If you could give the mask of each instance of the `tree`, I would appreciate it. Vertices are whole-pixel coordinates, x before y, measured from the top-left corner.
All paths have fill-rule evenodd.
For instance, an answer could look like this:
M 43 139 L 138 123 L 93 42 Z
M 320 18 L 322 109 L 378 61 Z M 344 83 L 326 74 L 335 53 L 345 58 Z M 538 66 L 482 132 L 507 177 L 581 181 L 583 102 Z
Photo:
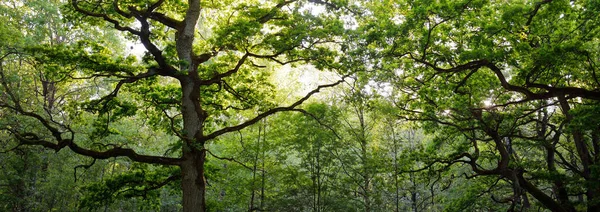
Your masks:
M 324 104 L 312 103 L 307 106 L 305 110 L 301 110 L 299 114 L 291 117 L 291 121 L 294 138 L 290 139 L 288 145 L 294 149 L 300 160 L 299 168 L 299 172 L 304 174 L 309 179 L 305 185 L 309 193 L 310 198 L 307 205 L 311 206 L 311 210 L 316 212 L 321 211 L 342 210 L 339 203 L 339 189 L 334 180 L 340 170 L 333 154 L 340 148 L 339 138 L 334 130 L 337 127 L 335 123 L 341 114 L 338 108 Z
M 346 103 L 345 111 L 348 111 L 348 115 L 340 117 L 343 122 L 347 136 L 344 146 L 350 150 L 341 154 L 345 155 L 342 165 L 350 170 L 348 178 L 351 184 L 358 186 L 355 192 L 360 196 L 361 202 L 365 212 L 372 211 L 374 206 L 373 202 L 374 198 L 374 179 L 378 172 L 374 156 L 372 129 L 374 124 L 374 118 L 370 117 L 369 110 L 373 108 L 370 105 L 370 97 L 363 88 L 364 86 L 356 82 L 348 89 L 348 93 L 344 94 L 344 99 Z
M 127 38 L 141 42 L 147 51 L 141 62 L 131 57 L 124 58 L 102 43 L 96 43 L 92 37 L 72 45 L 46 46 L 26 45 L 16 51 L 6 50 L 2 56 L 25 55 L 38 65 L 35 69 L 51 75 L 55 86 L 65 98 L 50 108 L 46 105 L 38 105 L 39 96 L 30 95 L 20 85 L 19 74 L 13 70 L 2 70 L 2 92 L 0 107 L 3 112 L 13 114 L 16 120 L 2 124 L 2 130 L 8 133 L 22 145 L 37 145 L 58 151 L 67 148 L 78 154 L 96 159 L 125 157 L 134 162 L 178 167 L 181 174 L 165 177 L 141 187 L 141 192 L 159 187 L 177 179 L 181 181 L 184 211 L 206 211 L 205 194 L 206 188 L 205 175 L 206 143 L 217 141 L 219 136 L 245 128 L 277 112 L 293 110 L 321 89 L 338 85 L 340 81 L 318 87 L 288 106 L 280 106 L 268 101 L 272 88 L 266 80 L 270 71 L 279 65 L 294 64 L 311 64 L 320 69 L 334 70 L 341 67 L 338 51 L 333 49 L 343 38 L 344 26 L 337 13 L 315 15 L 310 12 L 311 4 L 327 5 L 327 10 L 333 12 L 342 7 L 323 1 L 296 1 L 254 2 L 223 1 L 217 2 L 195 0 L 183 1 L 85 1 L 71 0 L 64 10 L 65 17 L 77 26 L 82 27 L 78 20 L 102 27 L 108 25 L 124 33 Z M 148 154 L 144 148 L 168 146 L 138 141 L 135 136 L 122 134 L 111 125 L 146 118 L 155 124 L 151 129 L 164 131 L 178 138 L 164 156 Z M 257 111 L 258 116 L 238 121 L 236 114 L 244 110 Z M 106 136 L 119 134 L 123 142 L 107 144 Z M 137 122 L 139 128 L 148 128 L 147 123 Z M 87 128 L 95 129 L 89 134 L 81 133 Z M 33 128 L 34 124 L 44 129 Z M 40 90 L 39 86 L 30 90 Z M 25 83 L 40 82 L 33 80 Z
M 598 70 L 599 46 L 597 33 L 599 25 L 598 4 L 594 1 L 531 1 L 506 3 L 481 1 L 451 1 L 447 2 L 411 1 L 368 5 L 374 17 L 361 22 L 366 33 L 363 39 L 369 49 L 366 53 L 374 59 L 374 67 L 381 68 L 380 78 L 393 84 L 397 90 L 396 103 L 403 112 L 398 114 L 406 119 L 422 123 L 424 128 L 441 136 L 437 147 L 447 146 L 454 150 L 445 154 L 432 155 L 427 167 L 436 164 L 452 165 L 461 164 L 470 167 L 472 171 L 467 177 L 494 176 L 511 183 L 512 193 L 505 198 L 495 198 L 498 202 L 511 204 L 511 209 L 530 207 L 527 198 L 532 197 L 545 207 L 555 211 L 572 211 L 585 208 L 589 211 L 599 211 L 598 180 L 593 167 L 598 165 L 598 140 L 598 121 L 590 119 L 600 99 Z M 553 187 L 552 192 L 542 190 L 547 184 Z M 586 123 L 586 127 L 578 127 L 577 123 Z M 585 198 L 573 198 L 585 193 Z
M 7 211 L 33 211 L 52 210 L 69 211 L 76 210 L 79 195 L 78 187 L 90 181 L 98 179 L 101 175 L 100 170 L 104 163 L 100 162 L 93 168 L 83 171 L 81 163 L 90 163 L 85 158 L 79 157 L 68 152 L 55 153 L 39 147 L 23 146 L 15 146 L 18 142 L 9 134 L 10 128 L 27 126 L 32 130 L 40 130 L 40 126 L 19 118 L 12 110 L 0 110 L 1 116 L 0 126 L 1 132 L 0 165 L 4 171 L 0 176 L 0 189 L 1 209 Z M 21 88 L 11 93 L 29 103 L 36 104 L 37 108 L 46 111 L 51 111 L 57 106 L 62 105 L 64 90 L 60 90 L 57 86 L 55 75 L 40 68 L 24 50 L 31 44 L 53 46 L 74 44 L 79 40 L 83 40 L 92 34 L 97 34 L 101 29 L 96 28 L 80 29 L 71 29 L 72 25 L 61 20 L 59 9 L 59 1 L 33 0 L 23 1 L 15 0 L 1 2 L 0 7 L 2 21 L 0 37 L 0 74 L 2 81 L 0 92 L 0 102 L 4 103 L 8 101 L 8 93 L 3 91 L 6 86 L 17 86 Z M 112 33 L 93 36 L 100 41 L 111 41 L 110 48 L 121 44 Z M 69 39 L 77 35 L 77 39 Z

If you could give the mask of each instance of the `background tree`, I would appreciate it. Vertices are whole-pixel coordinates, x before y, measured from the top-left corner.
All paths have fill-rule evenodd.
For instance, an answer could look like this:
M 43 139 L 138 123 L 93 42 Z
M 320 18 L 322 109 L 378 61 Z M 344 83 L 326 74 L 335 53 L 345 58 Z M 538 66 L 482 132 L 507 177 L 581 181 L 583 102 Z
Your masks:
M 370 5 L 373 17 L 362 22 L 365 32 L 364 41 L 371 46 L 367 53 L 373 56 L 376 67 L 382 69 L 380 78 L 393 84 L 398 91 L 397 104 L 403 112 L 398 114 L 407 119 L 420 122 L 425 129 L 438 131 L 439 147 L 448 146 L 454 151 L 435 155 L 429 164 L 464 164 L 473 170 L 466 177 L 496 176 L 510 184 L 512 190 L 511 194 L 489 195 L 499 202 L 510 203 L 512 209 L 530 207 L 529 196 L 545 207 L 557 211 L 598 210 L 597 178 L 591 175 L 595 160 L 596 132 L 590 128 L 572 129 L 578 108 L 593 113 L 591 108 L 598 104 L 600 93 L 598 89 L 598 40 L 597 36 L 598 24 L 597 4 L 592 1 L 569 2 L 565 1 L 516 2 L 510 4 L 480 1 L 464 1 L 442 2 L 419 1 L 415 2 L 374 3 Z M 578 159 L 570 160 L 565 157 L 557 161 L 556 156 L 568 154 Z M 583 117 L 591 127 L 599 123 Z M 552 192 L 541 189 L 549 185 L 554 188 Z M 578 196 L 582 191 L 586 198 L 568 198 Z M 584 187 L 578 186 L 580 182 L 586 182 Z
M 371 99 L 373 98 L 359 81 L 355 81 L 340 98 L 344 101 L 344 116 L 340 116 L 340 121 L 343 123 L 344 141 L 342 145 L 348 150 L 339 154 L 340 162 L 345 169 L 347 183 L 353 188 L 356 198 L 360 199 L 361 207 L 365 211 L 373 211 L 374 203 L 376 199 L 375 190 L 376 184 L 375 179 L 378 174 L 379 170 L 375 156 L 375 152 L 377 149 L 376 138 L 373 134 L 373 130 L 375 123 L 374 113 L 370 113 L 373 109 Z
M 96 28 L 81 28 L 75 29 L 72 24 L 63 22 L 59 11 L 60 1 L 16 1 L 5 1 L 0 4 L 2 15 L 0 51 L 2 55 L 0 62 L 0 74 L 3 83 L 0 102 L 6 107 L 11 98 L 18 98 L 35 105 L 34 109 L 44 113 L 53 112 L 65 103 L 65 93 L 73 91 L 58 87 L 60 79 L 50 70 L 57 67 L 44 67 L 31 58 L 31 53 L 27 49 L 37 45 L 43 45 L 55 47 L 61 45 L 71 45 L 88 38 L 93 34 L 110 29 Z M 84 169 L 90 160 L 64 151 L 56 153 L 36 147 L 16 146 L 19 141 L 10 135 L 10 130 L 19 127 L 27 126 L 30 130 L 41 130 L 41 126 L 33 124 L 12 111 L 2 109 L 0 125 L 2 129 L 2 152 L 0 156 L 0 165 L 4 171 L 0 175 L 0 197 L 2 201 L 0 208 L 5 211 L 32 211 L 53 210 L 69 211 L 76 210 L 78 206 L 78 201 L 81 196 L 79 187 L 88 183 L 103 178 L 104 162 L 98 162 L 94 168 Z M 111 42 L 106 46 L 115 47 L 122 43 L 120 39 L 111 33 L 107 33 L 92 36 L 100 42 Z M 21 87 L 10 92 L 5 92 L 6 87 Z M 118 54 L 124 53 L 122 48 L 114 48 Z M 128 208 L 128 203 L 120 205 L 124 208 Z

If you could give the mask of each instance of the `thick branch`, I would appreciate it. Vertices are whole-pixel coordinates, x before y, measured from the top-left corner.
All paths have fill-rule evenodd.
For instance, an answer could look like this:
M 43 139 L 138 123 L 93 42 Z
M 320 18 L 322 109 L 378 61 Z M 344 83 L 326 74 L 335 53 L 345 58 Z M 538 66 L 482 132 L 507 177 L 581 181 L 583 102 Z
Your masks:
M 516 179 L 518 182 L 520 186 L 521 186 L 529 193 L 539 201 L 545 206 L 553 211 L 562 212 L 567 212 L 568 210 L 566 209 L 551 197 L 546 194 L 534 185 L 524 178 L 522 174 L 518 174 Z
M 553 87 L 546 85 L 534 83 L 528 83 L 524 86 L 519 86 L 508 83 L 506 78 L 500 69 L 493 63 L 487 60 L 480 60 L 469 62 L 465 64 L 445 69 L 423 60 L 411 56 L 412 59 L 423 64 L 439 73 L 456 73 L 469 70 L 476 70 L 485 67 L 491 70 L 496 76 L 503 88 L 509 91 L 517 92 L 523 94 L 527 97 L 527 100 L 540 100 L 567 95 L 570 98 L 580 97 L 585 99 L 600 100 L 600 91 L 592 91 L 581 88 L 573 87 Z M 529 87 L 534 88 L 540 88 L 546 90 L 546 92 L 535 93 L 528 89 Z
M 150 26 L 147 19 L 151 18 L 160 22 L 168 26 L 173 25 L 174 20 L 158 13 L 150 12 L 164 2 L 160 0 L 154 4 L 149 8 L 150 16 L 133 8 L 129 8 L 130 12 L 128 13 L 120 9 L 118 5 L 118 0 L 113 1 L 113 8 L 121 15 L 126 18 L 135 17 L 140 22 L 141 26 L 140 31 L 127 26 L 122 26 L 118 20 L 110 17 L 106 14 L 92 12 L 79 7 L 79 0 L 71 0 L 71 4 L 76 11 L 87 16 L 101 18 L 106 21 L 112 23 L 117 30 L 129 32 L 139 37 L 141 42 L 151 55 L 152 55 L 159 66 L 156 70 L 159 75 L 176 77 L 176 69 L 168 64 L 160 49 L 150 41 Z
M 12 110 L 25 116 L 30 117 L 38 121 L 44 128 L 50 132 L 52 136 L 58 143 L 55 143 L 39 138 L 39 136 L 33 133 L 18 133 L 15 129 L 9 128 L 2 129 L 11 132 L 20 143 L 20 145 L 32 145 L 41 146 L 58 151 L 68 146 L 73 151 L 78 154 L 98 159 L 105 159 L 115 157 L 127 157 L 134 161 L 146 163 L 169 165 L 178 165 L 180 160 L 177 158 L 173 158 L 143 155 L 137 154 L 134 150 L 125 148 L 117 147 L 104 151 L 97 151 L 88 149 L 81 147 L 74 142 L 73 143 L 74 136 L 72 131 L 63 125 L 59 125 L 72 133 L 69 139 L 63 139 L 61 130 L 53 125 L 47 119 L 36 113 L 26 111 L 19 106 L 0 105 L 1 106 Z
M 541 88 L 547 90 L 547 92 L 537 93 L 530 91 L 527 87 L 523 87 L 510 84 L 506 79 L 499 68 L 491 62 L 486 61 L 485 66 L 494 72 L 500 82 L 502 87 L 510 91 L 521 93 L 527 96 L 527 99 L 532 100 L 539 100 L 548 99 L 554 97 L 559 97 L 565 95 L 569 95 L 570 98 L 579 97 L 586 99 L 600 100 L 600 92 L 596 91 L 590 91 L 585 89 L 573 87 L 553 87 L 532 83 L 528 83 L 527 86 L 537 88 Z
M 153 20 L 157 21 L 169 27 L 177 30 L 181 29 L 182 25 L 182 22 L 173 18 L 169 17 L 162 13 L 156 12 L 151 12 L 149 16 L 148 17 Z
M 177 71 L 174 67 L 167 63 L 166 59 L 162 53 L 162 51 L 155 45 L 151 42 L 150 37 L 150 26 L 147 20 L 143 16 L 136 15 L 136 19 L 141 23 L 141 30 L 138 35 L 141 42 L 144 46 L 154 58 L 160 67 L 156 69 L 157 73 L 163 76 L 169 76 L 177 78 Z
M 155 164 L 168 165 L 179 165 L 181 159 L 177 158 L 173 158 L 157 156 L 140 155 L 133 150 L 127 148 L 115 147 L 111 149 L 103 151 L 97 151 L 84 148 L 78 145 L 70 139 L 61 140 L 57 143 L 53 143 L 42 139 L 39 139 L 36 135 L 29 133 L 25 135 L 18 134 L 13 131 L 13 135 L 18 139 L 21 145 L 34 145 L 41 146 L 58 151 L 65 147 L 69 147 L 72 151 L 78 154 L 96 159 L 106 159 L 116 157 L 127 157 L 134 161 L 138 162 Z

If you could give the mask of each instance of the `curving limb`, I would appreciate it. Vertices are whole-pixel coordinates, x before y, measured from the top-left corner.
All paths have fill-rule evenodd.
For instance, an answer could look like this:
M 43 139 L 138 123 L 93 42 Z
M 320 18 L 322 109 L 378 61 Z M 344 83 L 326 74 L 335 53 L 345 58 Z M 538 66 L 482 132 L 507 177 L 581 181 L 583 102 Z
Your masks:
M 47 119 L 41 115 L 33 112 L 27 111 L 20 106 L 15 99 L 15 105 L 0 104 L 0 107 L 6 108 L 27 117 L 32 118 L 42 125 L 42 127 L 49 132 L 52 137 L 56 142 L 51 142 L 43 138 L 38 134 L 27 132 L 20 132 L 13 127 L 6 127 L 2 129 L 9 132 L 19 141 L 19 145 L 24 145 L 41 146 L 58 151 L 66 147 L 70 148 L 74 152 L 81 155 L 88 156 L 95 159 L 106 159 L 116 157 L 127 157 L 134 161 L 147 163 L 169 165 L 178 165 L 182 159 L 176 158 L 162 157 L 158 156 L 140 155 L 132 149 L 118 147 L 118 146 L 112 148 L 104 151 L 91 150 L 80 146 L 74 142 L 74 133 L 69 127 L 63 124 L 56 126 L 56 122 Z M 63 137 L 64 132 L 70 132 L 68 138 Z
M 80 168 L 84 168 L 86 170 L 93 166 L 96 162 L 97 159 L 95 158 L 93 158 L 92 162 L 88 164 L 84 164 L 78 165 L 73 168 L 74 169 L 73 178 L 74 176 L 74 181 L 76 184 L 77 180 L 77 170 Z
M 129 83 L 133 83 L 139 80 L 151 77 L 157 75 L 157 73 L 155 69 L 152 68 L 147 72 L 131 77 L 126 77 L 126 78 L 119 81 L 116 85 L 112 92 L 96 101 L 99 104 L 103 104 L 103 107 L 105 107 L 107 102 L 108 102 L 113 99 L 116 98 L 122 86 Z
M 585 99 L 596 100 L 600 100 L 600 91 L 595 90 L 591 90 L 575 87 L 554 87 L 538 83 L 528 82 L 521 86 L 510 84 L 499 67 L 492 62 L 484 59 L 469 62 L 464 64 L 449 68 L 442 68 L 419 58 L 410 57 L 412 59 L 423 64 L 439 73 L 447 73 L 451 74 L 455 73 L 475 70 L 477 71 L 483 68 L 487 68 L 493 72 L 503 88 L 509 91 L 520 93 L 526 96 L 526 100 L 541 100 L 564 96 L 566 95 L 570 98 L 580 97 Z M 546 91 L 536 92 L 529 90 L 532 88 L 538 88 Z M 523 102 L 522 100 L 517 102 Z
M 262 113 L 257 116 L 238 125 L 234 126 L 226 127 L 219 130 L 213 132 L 207 135 L 202 137 L 202 141 L 207 141 L 215 138 L 226 133 L 238 131 L 247 127 L 271 115 L 279 112 L 288 111 L 293 111 L 298 106 L 307 100 L 312 96 L 317 93 L 319 93 L 321 89 L 332 87 L 340 84 L 345 81 L 346 75 L 342 79 L 330 84 L 322 85 L 319 86 L 315 89 L 311 91 L 303 97 L 292 104 L 288 106 L 284 107 L 279 107 L 273 108 L 267 111 Z
M 19 145 L 41 146 L 58 151 L 66 147 L 67 147 L 77 154 L 90 157 L 96 159 L 107 159 L 117 157 L 126 157 L 136 162 L 165 165 L 179 165 L 181 160 L 182 159 L 166 157 L 143 155 L 139 154 L 132 149 L 117 147 L 119 146 L 103 151 L 91 150 L 78 145 L 70 139 L 62 139 L 55 143 L 42 139 L 38 135 L 31 133 L 19 133 L 11 129 L 4 129 L 10 131 L 15 138 L 19 141 Z
M 199 84 L 202 85 L 210 85 L 212 84 L 221 83 L 222 79 L 226 77 L 230 76 L 238 72 L 242 65 L 243 65 L 250 55 L 248 52 L 242 56 L 238 61 L 235 66 L 235 67 L 225 72 L 218 74 L 215 75 L 209 79 L 204 80 L 200 80 Z

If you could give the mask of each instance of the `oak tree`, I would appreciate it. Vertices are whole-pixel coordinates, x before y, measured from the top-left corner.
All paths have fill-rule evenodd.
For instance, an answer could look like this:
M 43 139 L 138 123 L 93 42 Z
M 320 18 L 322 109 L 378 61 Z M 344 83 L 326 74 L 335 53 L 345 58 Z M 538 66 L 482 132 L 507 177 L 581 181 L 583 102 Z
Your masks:
M 322 89 L 340 84 L 342 80 L 316 87 L 304 96 L 287 105 L 271 101 L 274 90 L 269 81 L 269 74 L 279 67 L 286 65 L 310 65 L 322 70 L 336 70 L 341 68 L 340 45 L 345 29 L 341 16 L 342 6 L 326 1 L 210 1 L 190 0 L 186 1 L 70 0 L 62 10 L 62 17 L 70 23 L 69 27 L 112 27 L 128 40 L 141 43 L 146 53 L 140 60 L 118 54 L 118 50 L 96 41 L 93 36 L 74 44 L 49 46 L 29 44 L 14 50 L 3 50 L 2 59 L 16 55 L 25 55 L 34 69 L 49 76 L 61 100 L 47 94 L 45 81 L 25 77 L 23 73 L 1 70 L 2 91 L 0 97 L 0 108 L 3 114 L 11 114 L 12 120 L 2 124 L 2 131 L 9 134 L 21 145 L 35 145 L 59 151 L 66 148 L 75 153 L 95 159 L 123 157 L 138 163 L 178 167 L 181 172 L 141 187 L 140 192 L 154 189 L 180 179 L 183 195 L 183 211 L 205 211 L 206 174 L 205 165 L 208 150 L 205 146 L 210 142 L 218 142 L 219 136 L 246 128 L 277 112 L 293 110 Z M 139 129 L 163 131 L 178 138 L 152 142 L 136 140 L 144 136 L 126 135 L 112 127 L 117 123 L 128 123 Z M 254 111 L 255 117 L 246 118 L 236 115 L 241 111 Z M 112 142 L 103 138 L 119 134 L 122 141 Z M 45 94 L 32 95 L 28 90 Z M 41 82 L 44 86 L 30 86 Z M 170 149 L 151 150 L 158 147 Z

